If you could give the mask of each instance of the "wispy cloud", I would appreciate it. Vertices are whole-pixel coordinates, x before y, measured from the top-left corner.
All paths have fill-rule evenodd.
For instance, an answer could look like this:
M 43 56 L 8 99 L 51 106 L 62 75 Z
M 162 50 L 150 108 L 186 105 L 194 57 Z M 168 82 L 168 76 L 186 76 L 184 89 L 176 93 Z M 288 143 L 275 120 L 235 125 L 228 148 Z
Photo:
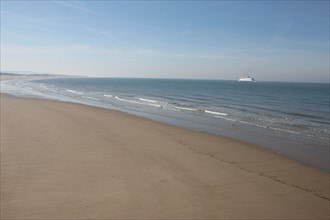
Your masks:
M 122 44 L 123 45 L 127 45 L 125 42 L 121 40 L 116 37 L 111 33 L 106 31 L 101 31 L 100 33 L 104 36 L 105 36 L 112 40 L 117 42 L 118 43 Z
M 115 49 L 103 48 L 98 48 L 87 45 L 79 44 L 75 45 L 51 46 L 30 46 L 8 45 L 2 47 L 3 56 L 10 54 L 17 54 L 26 55 L 31 54 L 43 56 L 58 54 L 59 56 L 86 55 L 90 55 L 91 59 L 94 57 L 102 57 L 104 56 L 116 58 L 115 57 L 121 58 L 126 57 L 134 57 L 138 59 L 149 59 L 151 58 L 169 60 L 186 60 L 213 61 L 239 60 L 254 59 L 273 59 L 274 56 L 269 54 L 267 50 L 262 50 L 248 51 L 240 49 L 230 48 L 219 51 L 194 51 L 190 52 L 182 51 L 168 51 L 145 48 L 132 48 L 128 49 L 120 48 Z M 283 53 L 280 52 L 275 57 L 280 58 L 283 57 L 283 54 L 285 52 L 286 56 L 295 57 L 299 56 L 303 57 L 309 55 L 306 53 L 304 54 L 299 51 L 282 51 Z M 104 35 L 111 37 L 111 33 L 103 32 Z
M 60 1 L 54 0 L 53 2 L 64 6 L 76 9 L 82 11 L 94 14 L 98 14 L 97 13 L 93 11 L 88 9 L 85 7 L 79 6 L 75 4 L 68 3 L 68 1 Z
M 274 57 L 266 51 L 252 51 L 233 49 L 229 49 L 216 52 L 204 51 L 195 51 L 191 52 L 181 51 L 168 51 L 143 48 L 117 49 L 97 48 L 86 45 L 36 46 L 5 45 L 1 47 L 1 60 L 2 64 L 1 69 L 6 70 L 15 70 L 18 66 L 23 69 L 39 72 L 54 72 L 65 74 L 87 75 L 92 74 L 95 76 L 111 76 L 152 77 L 158 76 L 165 77 L 177 77 L 179 74 L 181 77 L 194 78 L 198 77 L 209 78 L 217 78 L 220 71 L 228 76 L 228 79 L 238 72 L 251 70 L 255 71 L 257 77 L 259 71 L 260 79 L 268 74 L 281 74 L 284 76 L 290 73 L 299 75 L 307 73 L 316 72 L 313 77 L 318 74 L 320 79 L 328 72 L 328 55 L 318 55 L 318 59 L 315 59 L 315 54 L 311 54 L 307 52 L 292 51 L 280 54 Z M 307 62 L 310 65 L 300 65 Z M 314 62 L 310 62 L 313 58 Z
M 11 31 L 9 31 L 5 29 L 1 29 L 1 35 L 4 34 L 5 35 L 9 35 L 9 36 L 17 38 L 21 40 L 25 39 L 26 38 L 21 35 Z
M 2 24 L 2 27 L 5 26 L 9 29 L 33 29 L 45 32 L 48 32 L 53 31 L 53 27 L 59 25 L 61 21 L 62 22 L 64 18 L 62 17 L 54 17 L 50 19 L 50 18 L 44 19 L 46 18 L 38 18 L 32 15 L 28 16 L 7 11 L 2 10 L 1 13 L 1 19 L 4 19 L 5 23 Z
M 79 21 L 77 22 L 79 26 L 91 33 L 107 37 L 108 38 L 111 40 L 123 45 L 127 45 L 127 43 L 114 36 L 115 35 L 107 31 L 99 30 L 88 25 Z
M 152 31 L 162 32 L 160 29 L 146 25 L 138 23 L 123 19 L 113 16 L 92 10 L 88 9 L 88 8 L 81 4 L 79 5 L 70 3 L 66 1 L 60 1 L 54 0 L 53 2 L 57 4 L 63 5 L 63 6 L 71 8 L 84 12 L 95 15 L 101 16 L 124 23 L 130 25 L 143 28 Z
M 99 31 L 97 31 L 93 28 L 86 24 L 79 21 L 77 22 L 79 26 L 88 31 L 92 33 L 96 33 Z
M 1 10 L 0 13 L 1 16 L 5 16 L 3 15 L 10 16 L 18 16 L 18 14 L 8 11 Z

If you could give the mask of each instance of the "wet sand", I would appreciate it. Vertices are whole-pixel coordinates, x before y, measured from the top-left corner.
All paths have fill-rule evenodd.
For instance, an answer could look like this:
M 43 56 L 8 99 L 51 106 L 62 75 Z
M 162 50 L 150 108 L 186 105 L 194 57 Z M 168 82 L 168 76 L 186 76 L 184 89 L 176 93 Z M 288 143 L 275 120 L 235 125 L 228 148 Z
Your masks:
M 1 219 L 89 219 L 150 218 L 154 219 L 175 218 L 258 219 L 329 219 L 329 174 L 291 161 L 276 154 L 253 145 L 231 139 L 175 127 L 124 113 L 98 108 L 62 102 L 17 98 L 1 95 Z

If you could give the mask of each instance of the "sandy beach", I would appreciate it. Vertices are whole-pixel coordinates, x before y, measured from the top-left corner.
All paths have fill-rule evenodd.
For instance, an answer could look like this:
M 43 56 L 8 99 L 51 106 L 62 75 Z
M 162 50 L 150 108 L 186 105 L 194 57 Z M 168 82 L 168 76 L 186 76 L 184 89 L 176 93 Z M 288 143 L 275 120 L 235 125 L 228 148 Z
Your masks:
M 166 218 L 209 219 L 329 219 L 329 174 L 297 163 L 274 153 L 240 141 L 179 128 L 123 113 L 104 109 L 62 102 L 17 98 L 1 95 L 1 219 L 162 219 Z

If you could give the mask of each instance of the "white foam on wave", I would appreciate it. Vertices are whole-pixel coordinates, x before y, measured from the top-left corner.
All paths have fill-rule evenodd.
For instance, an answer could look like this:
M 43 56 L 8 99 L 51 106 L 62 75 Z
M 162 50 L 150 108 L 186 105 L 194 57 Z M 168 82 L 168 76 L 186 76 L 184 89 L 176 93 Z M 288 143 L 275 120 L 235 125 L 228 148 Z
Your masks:
M 268 127 L 273 130 L 281 131 L 294 134 L 301 134 L 301 133 L 289 130 L 277 128 L 272 127 Z
M 80 92 L 73 90 L 67 89 L 66 91 L 76 94 L 82 95 L 84 93 Z
M 268 126 L 264 125 L 262 125 L 254 123 L 243 121 L 238 121 L 238 122 L 243 124 L 247 124 L 259 127 L 273 130 L 278 131 L 289 133 L 296 134 L 301 134 L 301 133 L 289 130 L 278 128 Z
M 147 99 L 143 98 L 139 98 L 139 100 L 147 102 L 156 103 L 158 102 L 155 100 Z
M 132 100 L 123 99 L 118 97 L 119 96 L 115 96 L 115 100 L 116 99 L 120 101 L 128 102 L 136 104 L 145 105 L 147 105 L 161 108 L 162 106 L 163 105 L 156 104 L 144 103 Z
M 105 94 L 102 96 L 112 98 L 114 96 L 112 95 Z
M 193 111 L 199 111 L 197 109 L 185 107 L 181 107 L 175 106 L 174 108 L 182 110 Z
M 204 110 L 205 113 L 216 115 L 228 116 L 228 114 L 219 112 L 212 111 L 208 110 Z
M 82 96 L 82 98 L 87 98 L 88 99 L 100 101 L 98 100 L 101 100 L 93 97 L 86 96 Z
M 270 128 L 270 127 L 263 125 L 258 124 L 250 122 L 242 121 L 236 121 L 243 124 L 247 124 L 259 127 L 264 128 Z
M 116 99 L 120 101 L 128 102 L 138 104 L 142 104 L 136 101 L 132 100 L 131 100 L 120 98 L 117 96 L 115 96 L 115 100 Z
M 215 118 L 219 118 L 229 121 L 233 122 L 237 122 L 237 120 L 228 118 L 227 117 L 215 116 Z

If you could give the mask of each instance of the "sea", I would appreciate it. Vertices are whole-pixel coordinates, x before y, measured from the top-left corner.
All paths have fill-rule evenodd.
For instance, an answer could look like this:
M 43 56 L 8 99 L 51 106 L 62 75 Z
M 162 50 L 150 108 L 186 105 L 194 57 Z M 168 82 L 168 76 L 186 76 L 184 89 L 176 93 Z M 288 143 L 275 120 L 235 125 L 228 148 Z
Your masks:
M 88 105 L 116 110 L 151 119 L 156 121 L 211 134 L 229 137 L 257 145 L 314 168 L 329 172 L 329 146 L 330 136 L 329 83 L 303 83 L 281 82 L 245 82 L 218 80 L 157 79 L 125 78 L 71 78 L 65 77 L 36 80 L 19 80 L 1 81 L 1 92 L 17 96 L 51 99 Z

